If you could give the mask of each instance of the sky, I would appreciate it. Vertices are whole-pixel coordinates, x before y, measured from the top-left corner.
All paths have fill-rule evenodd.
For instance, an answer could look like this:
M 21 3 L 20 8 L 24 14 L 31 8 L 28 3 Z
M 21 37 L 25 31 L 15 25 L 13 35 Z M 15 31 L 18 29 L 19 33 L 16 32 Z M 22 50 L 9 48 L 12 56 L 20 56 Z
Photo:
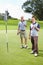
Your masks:
M 0 13 L 5 13 L 5 9 L 6 11 L 7 9 L 12 17 L 20 19 L 21 16 L 24 16 L 25 19 L 31 18 L 33 16 L 29 13 L 25 13 L 22 8 L 23 3 L 27 0 L 0 0 Z

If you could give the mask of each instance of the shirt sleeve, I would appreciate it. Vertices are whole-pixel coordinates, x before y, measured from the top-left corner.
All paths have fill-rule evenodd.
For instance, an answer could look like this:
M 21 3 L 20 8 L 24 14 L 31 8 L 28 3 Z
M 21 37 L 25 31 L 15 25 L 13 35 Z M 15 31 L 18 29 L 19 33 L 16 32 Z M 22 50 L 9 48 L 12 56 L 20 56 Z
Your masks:
M 30 25 L 30 29 L 31 31 L 31 27 Z
M 38 23 L 37 28 L 40 28 L 40 25 Z
M 18 29 L 20 27 L 20 23 L 18 23 Z

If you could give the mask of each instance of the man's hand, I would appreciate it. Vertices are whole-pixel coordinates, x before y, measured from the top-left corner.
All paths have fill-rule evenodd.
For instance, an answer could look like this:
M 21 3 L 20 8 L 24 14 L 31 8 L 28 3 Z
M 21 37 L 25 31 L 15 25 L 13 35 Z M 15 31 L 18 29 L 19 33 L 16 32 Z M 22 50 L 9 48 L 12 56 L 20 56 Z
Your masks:
M 17 35 L 19 35 L 20 31 L 21 30 L 18 30 Z
M 17 32 L 17 35 L 19 35 L 19 32 Z
M 27 25 L 23 25 L 26 27 L 27 27 Z
M 34 25 L 31 29 L 31 30 L 34 29 Z
M 35 27 L 34 27 L 38 32 L 39 30 L 39 28 Z

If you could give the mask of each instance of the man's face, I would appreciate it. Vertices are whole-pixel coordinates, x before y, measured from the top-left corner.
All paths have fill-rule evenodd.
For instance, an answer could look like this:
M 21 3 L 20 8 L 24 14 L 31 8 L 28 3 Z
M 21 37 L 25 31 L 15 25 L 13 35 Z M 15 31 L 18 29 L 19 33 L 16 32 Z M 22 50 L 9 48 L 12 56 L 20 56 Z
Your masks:
M 21 17 L 21 22 L 25 21 L 24 20 L 24 17 Z
M 33 24 L 35 22 L 35 18 L 33 16 L 32 21 Z

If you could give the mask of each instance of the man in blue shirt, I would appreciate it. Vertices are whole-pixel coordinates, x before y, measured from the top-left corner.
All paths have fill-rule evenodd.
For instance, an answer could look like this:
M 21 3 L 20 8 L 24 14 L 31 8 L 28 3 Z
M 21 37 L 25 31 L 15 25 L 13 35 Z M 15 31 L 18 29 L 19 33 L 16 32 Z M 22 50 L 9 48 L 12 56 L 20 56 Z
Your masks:
M 20 34 L 21 44 L 21 48 L 27 48 L 27 39 L 26 30 L 27 24 L 26 26 L 26 21 L 25 21 L 23 16 L 22 15 L 21 20 L 18 24 L 18 30 L 17 34 L 21 33 Z M 25 41 L 25 45 L 24 47 L 23 41 L 23 37 Z

